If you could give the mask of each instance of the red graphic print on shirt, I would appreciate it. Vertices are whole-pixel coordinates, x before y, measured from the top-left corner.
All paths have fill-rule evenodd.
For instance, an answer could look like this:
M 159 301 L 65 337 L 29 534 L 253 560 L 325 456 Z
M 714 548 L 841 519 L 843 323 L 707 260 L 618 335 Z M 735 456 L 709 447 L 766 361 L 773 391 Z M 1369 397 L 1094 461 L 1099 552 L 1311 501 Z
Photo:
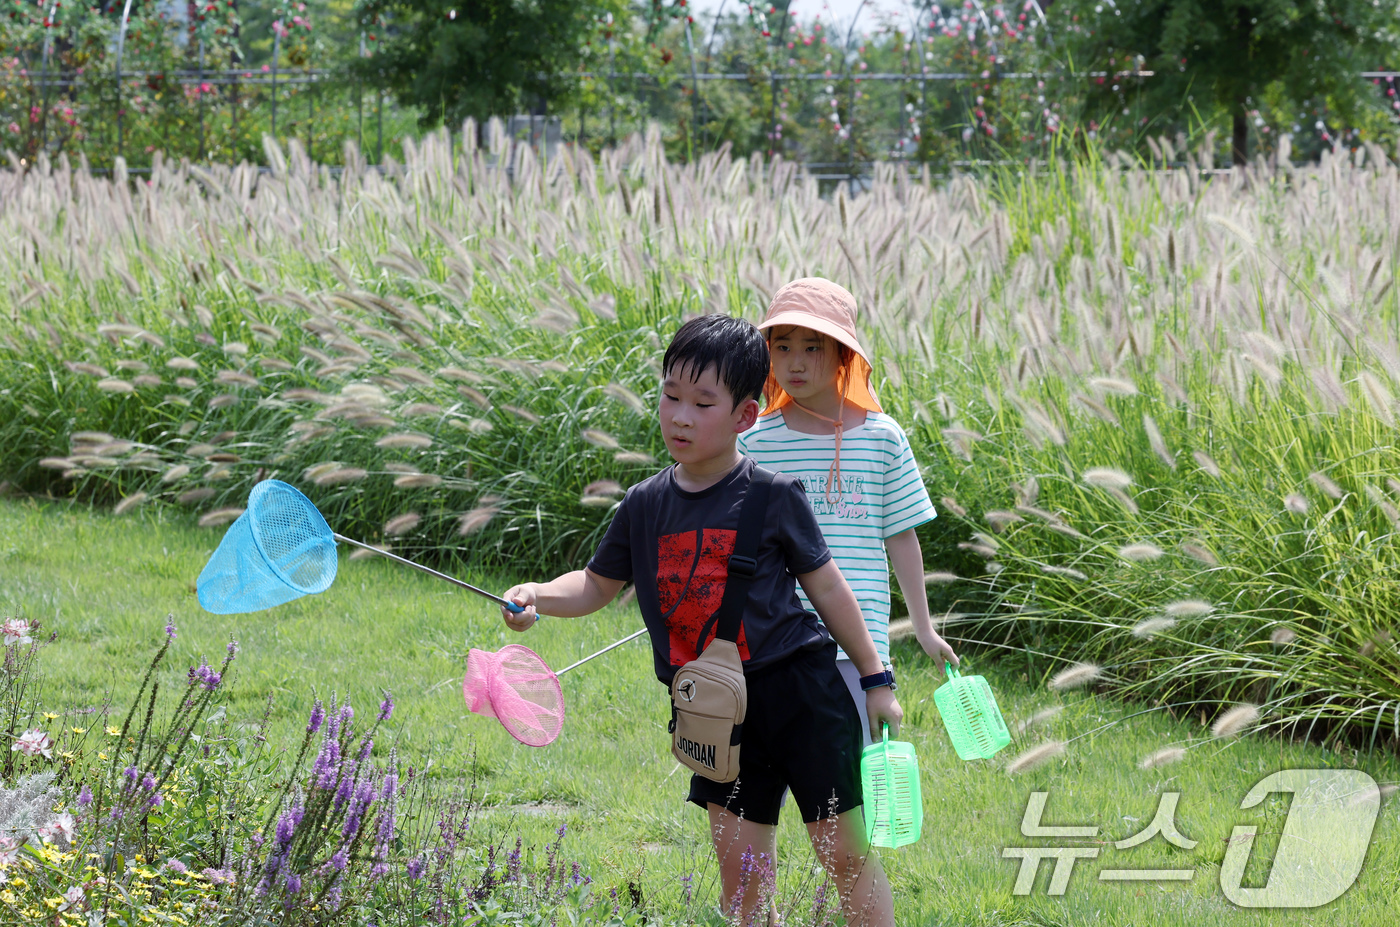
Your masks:
M 721 603 L 727 579 L 727 562 L 734 548 L 737 532 L 733 530 L 703 529 L 703 534 L 699 531 L 665 535 L 658 539 L 657 585 L 660 605 L 669 630 L 671 666 L 681 666 L 697 657 L 696 647 L 699 634 Z M 748 660 L 750 656 L 741 621 L 737 644 L 741 659 Z M 707 634 L 705 643 L 714 638 L 717 622 Z

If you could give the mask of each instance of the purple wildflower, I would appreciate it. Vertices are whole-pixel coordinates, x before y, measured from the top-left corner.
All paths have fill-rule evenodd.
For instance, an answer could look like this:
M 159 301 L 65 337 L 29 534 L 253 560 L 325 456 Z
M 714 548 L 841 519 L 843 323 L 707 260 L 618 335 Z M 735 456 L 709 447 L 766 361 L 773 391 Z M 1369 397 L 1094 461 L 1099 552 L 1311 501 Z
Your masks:
M 183 874 L 188 871 L 188 867 L 180 860 L 176 858 L 171 858 L 165 863 L 165 868 L 177 874 Z
M 201 872 L 210 882 L 217 885 L 230 884 L 234 883 L 235 877 L 232 870 L 222 870 L 214 868 L 206 868 Z
M 349 725 L 354 717 L 354 708 L 348 703 L 342 707 L 340 714 L 340 725 L 347 730 Z
M 310 715 L 307 730 L 308 734 L 314 734 L 318 732 L 325 718 L 325 712 L 322 703 L 320 699 L 315 699 Z
M 167 624 L 164 629 L 168 640 L 173 641 L 177 636 L 177 629 L 173 619 L 173 615 L 169 615 L 168 618 Z
M 351 798 L 353 794 L 354 786 L 355 763 L 347 762 L 344 767 L 343 772 L 334 801 L 334 811 L 338 813 Z
M 514 850 L 508 855 L 506 865 L 506 873 L 505 880 L 516 882 L 520 881 L 521 855 L 522 840 L 518 835 Z
M 372 866 L 369 874 L 371 879 L 376 879 L 386 874 L 389 870 L 389 865 L 381 861 Z
M 293 841 L 296 829 L 302 821 L 304 810 L 300 805 L 295 805 L 280 817 L 276 827 L 276 836 L 279 849 L 285 851 Z
M 239 652 L 240 648 L 237 641 L 231 639 L 226 648 L 228 658 L 231 659 Z
M 390 719 L 393 713 L 395 706 L 391 693 L 386 691 L 384 699 L 381 703 L 378 718 L 379 721 L 386 721 Z
M 336 699 L 333 697 L 328 714 L 329 719 L 328 736 L 335 738 L 339 736 L 340 730 L 341 716 L 337 710 Z
M 87 784 L 84 784 L 81 789 L 77 797 L 76 802 L 79 807 L 85 807 L 91 804 L 93 797 L 90 789 Z
M 359 788 L 347 814 L 342 834 L 346 840 L 350 840 L 360 830 L 363 815 L 375 798 L 373 783 L 366 781 Z
M 368 738 L 362 743 L 360 751 L 357 757 L 357 761 L 362 763 L 366 760 L 373 748 L 374 743 L 373 739 Z
M 426 864 L 422 857 L 415 857 L 408 861 L 406 868 L 408 877 L 412 880 L 416 881 L 423 876 Z
M 285 882 L 286 891 L 290 894 L 296 894 L 300 892 L 302 885 L 301 877 L 294 873 L 288 875 Z
M 345 847 L 340 847 L 330 860 L 331 866 L 338 872 L 344 871 L 348 864 L 348 855 Z
M 336 785 L 337 775 L 340 765 L 340 753 L 339 744 L 336 740 L 327 738 L 323 743 L 312 770 L 316 788 L 329 789 Z
M 123 809 L 119 806 L 112 808 L 110 815 L 110 820 L 114 822 L 121 820 L 124 815 Z
M 124 776 L 129 780 L 130 784 L 134 786 L 140 774 L 138 769 L 134 766 L 128 766 L 123 771 Z
M 142 778 L 141 785 L 147 791 L 153 790 L 156 784 L 156 780 L 152 774 L 148 773 Z
M 152 809 L 158 807 L 163 804 L 163 796 L 158 792 L 153 794 L 146 800 L 145 805 L 147 809 Z

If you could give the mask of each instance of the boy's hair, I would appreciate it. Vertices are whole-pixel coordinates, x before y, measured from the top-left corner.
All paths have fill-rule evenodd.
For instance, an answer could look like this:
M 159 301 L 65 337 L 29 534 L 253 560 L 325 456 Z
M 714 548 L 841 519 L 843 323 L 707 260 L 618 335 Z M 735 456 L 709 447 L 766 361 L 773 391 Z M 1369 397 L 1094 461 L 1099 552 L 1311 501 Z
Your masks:
M 762 332 L 745 319 L 714 314 L 697 317 L 685 323 L 675 334 L 663 357 L 662 376 L 666 376 L 673 370 L 688 367 L 693 382 L 712 365 L 716 368 L 717 377 L 731 393 L 734 408 L 747 399 L 759 399 L 769 374 L 770 358 L 767 342 Z

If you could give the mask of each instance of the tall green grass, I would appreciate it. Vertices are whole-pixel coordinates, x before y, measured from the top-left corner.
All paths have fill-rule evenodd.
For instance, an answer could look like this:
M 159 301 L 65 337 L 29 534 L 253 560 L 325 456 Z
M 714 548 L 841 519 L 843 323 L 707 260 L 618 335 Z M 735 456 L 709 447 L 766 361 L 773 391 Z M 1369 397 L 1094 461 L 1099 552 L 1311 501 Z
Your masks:
M 1262 706 L 1262 723 L 1379 748 L 1400 740 L 1400 656 L 1393 621 L 1400 472 L 1392 439 L 1400 374 L 1400 308 L 1394 283 L 1400 174 L 1378 151 L 1231 174 L 1142 170 L 1115 154 L 1059 161 L 1035 172 L 924 185 L 882 166 L 866 194 L 826 198 L 791 165 L 708 155 L 689 165 L 668 165 L 655 135 L 593 159 L 577 151 L 545 164 L 499 140 L 479 151 L 472 131 L 428 138 L 383 175 L 350 150 L 340 178 L 269 144 L 273 172 L 163 164 L 147 184 L 95 179 L 62 163 L 0 176 L 0 230 L 12 244 L 0 260 L 11 286 L 0 332 L 0 472 L 15 490 L 110 503 L 121 513 L 172 503 L 212 529 L 234 517 L 254 480 L 273 475 L 301 485 L 341 532 L 387 542 L 402 552 L 536 574 L 584 562 L 621 488 L 656 469 L 662 455 L 652 411 L 660 346 L 686 315 L 709 310 L 756 316 L 779 284 L 804 273 L 833 276 L 857 294 L 885 405 L 907 428 L 942 517 L 921 531 L 946 632 L 963 646 L 1011 653 L 1039 681 L 1080 660 L 1097 664 L 1099 682 L 1135 697 L 1216 711 L 1241 700 Z

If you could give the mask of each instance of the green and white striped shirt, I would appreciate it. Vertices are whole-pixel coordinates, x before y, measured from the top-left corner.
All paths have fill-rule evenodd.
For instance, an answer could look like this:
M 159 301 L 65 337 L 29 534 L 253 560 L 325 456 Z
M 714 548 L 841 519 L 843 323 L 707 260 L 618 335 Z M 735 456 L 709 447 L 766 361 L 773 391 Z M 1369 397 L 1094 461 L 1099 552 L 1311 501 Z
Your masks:
M 891 416 L 868 411 L 863 425 L 843 430 L 841 449 L 841 499 L 833 504 L 827 502 L 827 484 L 834 453 L 835 433 L 805 434 L 789 429 L 780 413 L 761 417 L 755 426 L 738 436 L 738 449 L 764 466 L 800 479 L 835 561 L 854 592 L 883 663 L 889 661 L 889 624 L 890 606 L 889 567 L 884 546 L 885 539 L 931 520 L 936 514 L 916 464 L 905 432 Z M 813 609 L 800 584 L 796 590 L 805 609 Z M 842 651 L 838 658 L 849 659 Z

